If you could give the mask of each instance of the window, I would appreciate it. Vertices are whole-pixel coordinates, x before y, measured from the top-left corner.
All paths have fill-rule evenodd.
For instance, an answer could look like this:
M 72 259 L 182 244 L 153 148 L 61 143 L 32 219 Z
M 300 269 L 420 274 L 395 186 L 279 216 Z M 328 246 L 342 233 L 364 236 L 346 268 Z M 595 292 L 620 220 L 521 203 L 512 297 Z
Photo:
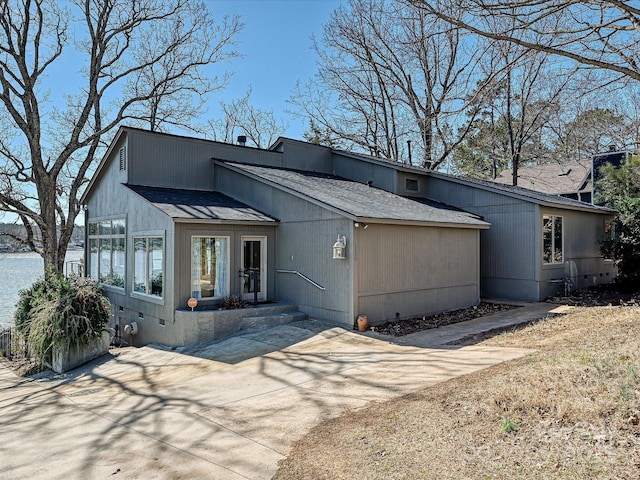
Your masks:
M 89 223 L 89 276 L 94 279 L 100 281 L 103 285 L 107 285 L 124 288 L 125 284 L 125 243 L 126 223 L 124 219 L 113 219 Z
M 549 264 L 564 262 L 563 253 L 563 226 L 562 217 L 557 216 L 543 215 L 543 262 Z
M 409 178 L 405 179 L 405 190 L 409 192 L 419 192 L 419 183 L 417 179 L 412 179 Z
M 192 290 L 191 295 L 196 298 L 220 298 L 229 295 L 229 277 L 228 273 L 229 267 L 229 239 L 225 237 L 208 237 L 192 236 L 191 263 L 191 280 Z
M 138 293 L 160 297 L 163 295 L 163 270 L 164 266 L 163 257 L 163 238 L 155 236 L 133 236 L 134 252 L 134 269 L 133 276 L 134 280 L 133 291 Z

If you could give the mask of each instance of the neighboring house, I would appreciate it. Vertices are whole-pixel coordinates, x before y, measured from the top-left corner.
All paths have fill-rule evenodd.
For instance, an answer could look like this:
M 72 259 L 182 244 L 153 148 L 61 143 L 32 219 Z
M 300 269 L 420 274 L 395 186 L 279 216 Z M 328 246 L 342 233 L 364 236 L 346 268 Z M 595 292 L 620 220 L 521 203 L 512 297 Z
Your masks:
M 555 163 L 530 166 L 523 166 L 518 168 L 518 186 L 543 193 L 558 195 L 588 203 L 592 203 L 592 186 L 591 177 L 592 161 L 573 161 L 562 164 Z M 495 182 L 509 185 L 513 185 L 513 169 L 506 169 L 496 177 Z
M 284 139 L 270 151 L 121 127 L 81 199 L 86 209 L 87 240 L 86 259 L 88 275 L 100 280 L 112 304 L 115 320 L 120 327 L 137 322 L 136 344 L 156 342 L 172 345 L 200 343 L 257 323 L 250 318 L 217 321 L 219 300 L 234 294 L 269 305 L 291 303 L 304 313 L 351 327 L 358 315 L 367 315 L 372 323 L 476 305 L 480 298 L 480 232 L 490 225 L 474 214 L 422 198 L 414 199 L 382 187 L 390 178 L 388 170 L 368 177 L 369 160 L 353 166 L 359 175 L 368 176 L 364 182 L 340 173 L 350 162 L 328 148 Z M 190 297 L 198 299 L 198 308 L 192 312 L 187 306 Z M 259 308 L 245 315 L 260 316 Z M 407 193 L 418 193 L 411 184 Z
M 115 322 L 121 327 L 135 321 L 139 329 L 135 343 L 194 344 L 229 334 L 241 328 L 259 325 L 268 309 L 286 304 L 307 314 L 351 327 L 359 315 L 367 315 L 372 323 L 467 307 L 486 297 L 539 301 L 569 285 L 577 287 L 609 282 L 615 274 L 613 262 L 601 258 L 598 246 L 614 213 L 608 209 L 516 187 L 459 178 L 377 158 L 283 138 L 266 150 L 123 127 L 119 130 L 81 199 L 86 209 L 87 240 L 86 259 L 88 275 L 100 280 L 113 306 Z M 265 306 L 233 315 L 217 311 L 221 300 L 230 295 L 242 295 L 249 301 L 256 300 Z M 187 306 L 190 297 L 199 300 L 194 312 Z
M 561 164 L 556 163 L 522 167 L 518 167 L 518 186 L 547 194 L 558 195 L 588 203 L 599 203 L 595 197 L 598 182 L 602 175 L 601 168 L 606 164 L 611 164 L 618 168 L 633 153 L 625 150 L 619 152 L 613 145 L 608 152 L 597 154 L 588 161 L 574 161 Z M 497 183 L 513 185 L 513 174 L 512 169 L 506 169 L 493 181 Z

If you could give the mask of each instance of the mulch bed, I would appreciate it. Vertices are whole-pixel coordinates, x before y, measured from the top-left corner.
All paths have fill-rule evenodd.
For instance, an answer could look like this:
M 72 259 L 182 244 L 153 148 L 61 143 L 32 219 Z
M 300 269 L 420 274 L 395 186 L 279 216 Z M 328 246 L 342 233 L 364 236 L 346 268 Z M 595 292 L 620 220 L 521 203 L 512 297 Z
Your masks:
M 547 299 L 548 303 L 556 303 L 573 306 L 591 307 L 592 306 L 640 306 L 640 292 L 625 291 L 615 284 L 610 284 L 585 288 L 577 290 L 568 296 L 558 296 Z
M 378 326 L 372 327 L 372 330 L 379 333 L 395 336 L 401 336 L 420 331 L 453 324 L 474 319 L 480 317 L 492 315 L 501 312 L 510 310 L 518 307 L 514 305 L 504 304 L 498 304 L 482 302 L 478 305 L 464 309 L 455 310 L 431 315 L 425 315 L 421 317 L 402 320 L 391 321 Z
M 432 315 L 426 315 L 422 317 L 390 321 L 378 326 L 371 327 L 372 331 L 393 336 L 401 336 L 424 330 L 432 329 L 502 312 L 518 307 L 514 305 L 487 303 L 483 302 L 476 306 Z M 570 296 L 550 297 L 546 302 L 574 306 L 588 307 L 595 306 L 640 306 L 640 292 L 635 293 L 622 290 L 616 284 L 591 287 L 574 291 Z

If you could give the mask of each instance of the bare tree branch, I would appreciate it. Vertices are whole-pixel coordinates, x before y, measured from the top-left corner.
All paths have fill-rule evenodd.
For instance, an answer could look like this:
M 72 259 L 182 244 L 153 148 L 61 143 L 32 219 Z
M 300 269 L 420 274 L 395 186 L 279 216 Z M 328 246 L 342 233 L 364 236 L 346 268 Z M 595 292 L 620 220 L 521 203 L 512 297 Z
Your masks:
M 29 229 L 37 225 L 41 231 L 45 264 L 59 271 L 63 268 L 67 244 L 80 209 L 78 200 L 97 155 L 102 151 L 111 132 L 124 121 L 133 120 L 161 130 L 165 125 L 188 127 L 205 96 L 224 85 L 227 77 L 210 71 L 211 67 L 236 56 L 233 39 L 242 26 L 237 17 L 226 18 L 216 23 L 205 4 L 195 0 L 69 0 L 60 6 L 58 0 L 0 0 L 0 111 L 0 131 L 9 133 L 0 137 L 0 158 L 4 165 L 0 170 L 0 210 L 18 216 L 27 228 L 26 242 L 34 244 Z M 68 96 L 66 106 L 52 106 L 48 100 L 45 79 L 52 67 L 64 59 L 65 55 L 74 55 L 84 67 L 78 72 L 85 84 L 80 91 Z M 71 21 L 74 25 L 73 44 L 67 34 Z
M 497 0 L 455 0 L 455 10 L 460 15 L 454 15 L 442 8 L 445 1 L 411 0 L 414 5 L 456 27 L 493 40 L 510 42 L 529 49 L 559 56 L 591 67 L 621 74 L 629 79 L 640 80 L 640 69 L 636 60 L 640 51 L 640 9 L 629 2 L 598 0 L 585 1 L 569 0 L 560 1 L 540 0 L 526 0 L 515 2 L 505 2 Z M 507 28 L 500 28 L 503 19 L 511 19 Z M 526 37 L 528 33 L 535 33 L 538 40 L 532 41 Z M 447 7 L 451 7 L 451 2 L 446 2 Z

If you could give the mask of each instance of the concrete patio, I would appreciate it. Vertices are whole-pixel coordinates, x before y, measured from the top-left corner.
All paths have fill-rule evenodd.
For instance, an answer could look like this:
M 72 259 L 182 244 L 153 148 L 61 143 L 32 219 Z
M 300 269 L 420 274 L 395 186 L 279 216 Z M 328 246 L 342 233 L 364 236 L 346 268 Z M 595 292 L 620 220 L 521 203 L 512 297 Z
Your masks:
M 0 431 L 2 446 L 0 465 L 3 478 L 20 479 L 118 478 L 135 479 L 270 479 L 294 442 L 319 422 L 377 402 L 387 401 L 429 385 L 526 355 L 526 349 L 442 346 L 453 339 L 496 327 L 496 321 L 502 326 L 543 317 L 556 306 L 548 304 L 535 304 L 501 314 L 497 320 L 472 321 L 400 338 L 405 345 L 392 343 L 390 338 L 354 332 L 310 320 L 247 333 L 209 344 L 175 351 L 152 347 L 113 349 L 110 354 L 67 374 L 22 380 L 0 363 Z

